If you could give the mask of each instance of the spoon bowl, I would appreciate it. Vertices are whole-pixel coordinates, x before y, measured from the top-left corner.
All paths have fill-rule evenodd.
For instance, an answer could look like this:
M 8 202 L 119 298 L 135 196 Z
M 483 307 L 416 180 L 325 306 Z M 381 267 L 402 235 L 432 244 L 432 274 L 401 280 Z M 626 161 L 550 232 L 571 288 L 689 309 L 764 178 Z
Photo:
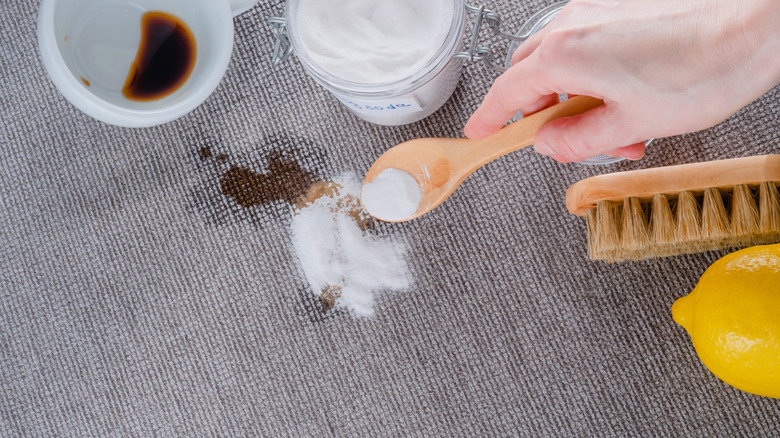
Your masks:
M 604 104 L 602 100 L 584 96 L 577 96 L 517 121 L 507 126 L 490 136 L 482 139 L 424 138 L 406 141 L 388 150 L 375 161 L 366 174 L 363 185 L 370 183 L 386 169 L 399 169 L 411 175 L 418 183 L 422 196 L 416 212 L 412 216 L 398 220 L 387 220 L 391 222 L 402 222 L 416 218 L 432 210 L 446 200 L 469 175 L 492 160 L 533 144 L 536 132 L 546 123 L 552 120 L 583 113 Z

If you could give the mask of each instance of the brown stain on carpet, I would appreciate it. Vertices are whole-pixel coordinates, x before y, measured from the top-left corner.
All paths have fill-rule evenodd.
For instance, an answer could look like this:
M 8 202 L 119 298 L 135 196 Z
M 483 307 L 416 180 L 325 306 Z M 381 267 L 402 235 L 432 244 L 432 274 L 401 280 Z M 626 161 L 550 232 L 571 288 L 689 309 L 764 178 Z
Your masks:
M 344 195 L 339 199 L 332 212 L 341 211 L 346 212 L 364 232 L 374 227 L 375 221 L 363 208 L 360 199 L 354 196 L 348 195 Z M 318 180 L 311 185 L 303 196 L 299 197 L 294 205 L 299 211 L 323 197 L 338 198 L 342 186 L 335 182 Z
M 202 147 L 199 151 L 198 153 L 201 159 L 201 160 L 205 160 L 211 157 L 212 157 L 212 153 L 209 147 Z
M 342 186 L 335 182 L 318 179 L 313 173 L 305 169 L 293 158 L 280 151 L 275 151 L 267 154 L 267 173 L 258 173 L 244 166 L 232 165 L 220 178 L 220 185 L 222 194 L 232 199 L 239 205 L 246 208 L 267 204 L 277 201 L 284 201 L 300 211 L 323 197 L 339 199 L 333 209 L 334 213 L 340 211 L 347 213 L 364 232 L 374 227 L 375 220 L 363 209 L 359 197 L 347 195 L 339 197 Z M 333 309 L 342 293 L 342 288 L 338 285 L 329 285 L 323 288 L 318 298 L 322 313 L 326 313 Z M 202 162 L 213 158 L 220 163 L 227 163 L 229 158 L 225 153 L 214 154 L 210 148 L 204 147 L 197 152 Z
M 319 297 L 320 301 L 322 305 L 322 311 L 326 312 L 332 309 L 335 305 L 337 299 L 341 297 L 342 293 L 342 287 L 335 285 L 328 285 L 322 289 L 321 293 Z
M 243 207 L 262 205 L 281 200 L 293 205 L 307 192 L 314 181 L 314 175 L 305 169 L 295 160 L 285 156 L 280 152 L 273 152 L 267 156 L 267 173 L 257 173 L 248 168 L 234 165 L 222 176 L 220 181 L 222 193 L 230 198 Z

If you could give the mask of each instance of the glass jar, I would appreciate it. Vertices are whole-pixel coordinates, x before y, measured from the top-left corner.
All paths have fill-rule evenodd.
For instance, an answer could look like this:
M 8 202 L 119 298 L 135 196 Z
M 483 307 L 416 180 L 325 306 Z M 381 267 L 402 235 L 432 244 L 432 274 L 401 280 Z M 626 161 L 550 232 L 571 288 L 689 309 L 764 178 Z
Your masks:
M 307 73 L 317 82 L 329 91 L 351 111 L 364 120 L 381 125 L 399 125 L 411 123 L 423 119 L 437 110 L 447 101 L 454 91 L 459 81 L 462 64 L 461 59 L 453 56 L 459 51 L 465 26 L 465 9 L 463 0 L 451 0 L 453 4 L 453 12 L 449 29 L 442 44 L 429 60 L 417 71 L 393 81 L 378 83 L 358 83 L 345 80 L 330 73 L 317 64 L 307 51 L 301 36 L 298 19 L 299 0 L 286 1 L 285 24 L 290 45 Z

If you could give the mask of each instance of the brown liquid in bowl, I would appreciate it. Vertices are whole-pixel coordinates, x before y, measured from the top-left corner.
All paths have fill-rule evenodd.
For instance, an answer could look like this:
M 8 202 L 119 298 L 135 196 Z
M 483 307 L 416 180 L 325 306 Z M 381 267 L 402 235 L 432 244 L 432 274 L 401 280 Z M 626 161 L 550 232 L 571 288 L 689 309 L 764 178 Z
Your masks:
M 175 16 L 159 11 L 153 11 L 143 14 L 141 21 L 141 38 L 136 58 L 132 64 L 121 93 L 127 98 L 136 101 L 149 101 L 159 99 L 169 95 L 181 87 L 188 79 L 195 65 L 197 50 L 195 38 L 188 26 Z

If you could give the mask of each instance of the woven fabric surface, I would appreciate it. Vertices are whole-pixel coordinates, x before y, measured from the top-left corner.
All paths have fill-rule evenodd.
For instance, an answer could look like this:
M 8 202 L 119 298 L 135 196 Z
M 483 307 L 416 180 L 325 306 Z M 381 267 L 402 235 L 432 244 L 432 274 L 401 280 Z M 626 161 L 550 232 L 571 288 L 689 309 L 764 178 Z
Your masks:
M 176 121 L 150 128 L 130 129 L 107 125 L 79 112 L 58 92 L 43 68 L 36 40 L 37 1 L 21 0 L 1 3 L 0 86 L 0 436 L 275 436 L 284 437 L 447 436 L 775 436 L 780 402 L 738 391 L 715 378 L 698 360 L 687 333 L 671 320 L 670 305 L 693 288 L 703 271 L 725 251 L 610 265 L 586 260 L 584 221 L 567 213 L 563 199 L 566 188 L 580 179 L 605 172 L 777 152 L 780 141 L 780 91 L 777 87 L 721 124 L 706 131 L 654 141 L 643 160 L 606 166 L 561 165 L 526 150 L 501 158 L 473 174 L 450 200 L 428 215 L 404 224 L 378 224 L 373 232 L 405 241 L 414 285 L 406 291 L 378 293 L 373 317 L 359 317 L 343 309 L 323 312 L 296 259 L 290 237 L 291 207 L 283 201 L 245 207 L 224 192 L 225 175 L 236 167 L 263 173 L 274 153 L 292 157 L 311 174 L 325 179 L 349 172 L 359 177 L 385 149 L 412 137 L 461 136 L 461 129 L 496 75 L 478 63 L 465 65 L 458 88 L 442 109 L 422 121 L 398 128 L 364 123 L 306 75 L 296 57 L 276 68 L 270 66 L 273 37 L 265 19 L 283 14 L 284 2 L 262 0 L 254 9 L 236 18 L 234 54 L 221 84 L 202 106 Z M 489 2 L 511 30 L 550 2 L 533 0 Z M 503 44 L 485 32 L 484 39 L 498 48 Z

